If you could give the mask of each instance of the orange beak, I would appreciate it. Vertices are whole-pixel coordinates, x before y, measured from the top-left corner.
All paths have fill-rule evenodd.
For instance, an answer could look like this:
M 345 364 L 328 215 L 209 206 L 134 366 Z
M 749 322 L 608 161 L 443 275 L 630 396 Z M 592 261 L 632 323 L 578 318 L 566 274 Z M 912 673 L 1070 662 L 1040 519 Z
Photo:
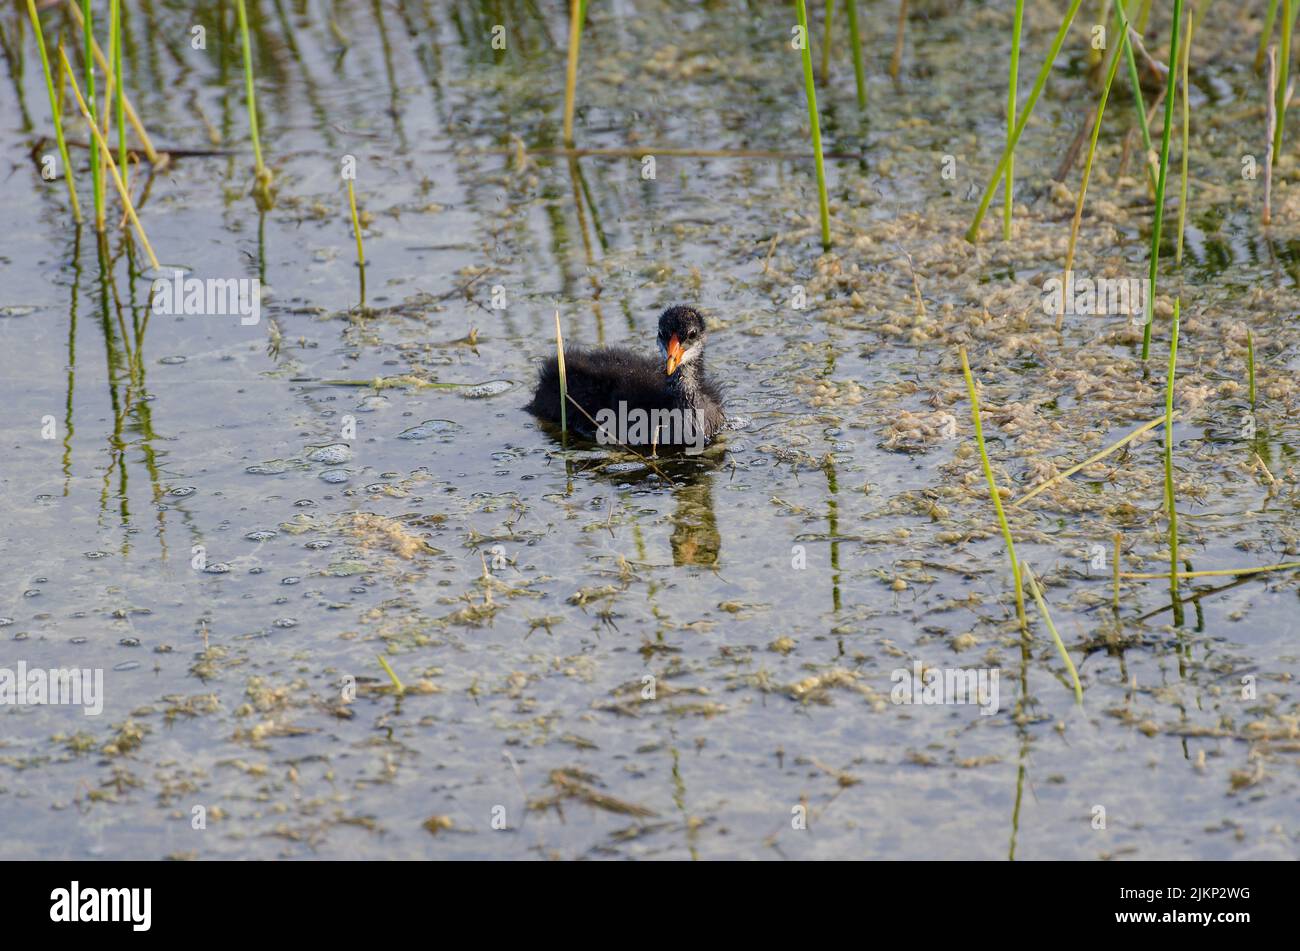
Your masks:
M 666 371 L 667 375 L 672 375 L 682 362 L 683 350 L 678 336 L 673 334 L 667 346 L 667 356 Z

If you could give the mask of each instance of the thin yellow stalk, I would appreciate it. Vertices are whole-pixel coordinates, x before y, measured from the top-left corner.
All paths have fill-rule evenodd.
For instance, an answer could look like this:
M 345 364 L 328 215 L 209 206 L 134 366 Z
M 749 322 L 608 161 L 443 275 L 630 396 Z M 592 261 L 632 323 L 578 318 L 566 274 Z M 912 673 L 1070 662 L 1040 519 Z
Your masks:
M 1052 477 L 1011 503 L 1010 508 L 1017 508 L 1047 489 L 1123 447 L 1139 436 L 1166 421 L 1164 415 L 1144 424 L 1109 446 L 1080 463 Z
M 160 266 L 141 223 L 137 215 L 129 194 L 113 160 L 111 151 L 89 112 L 64 51 L 60 49 L 63 64 L 69 78 L 73 92 L 83 116 L 89 125 L 93 136 L 102 153 L 127 213 L 139 236 L 154 269 L 159 269 Z
M 560 410 L 562 434 L 562 441 L 567 441 L 567 377 L 559 310 L 555 310 L 555 320 L 557 359 L 560 387 Z
M 960 350 L 961 363 L 971 405 L 972 420 L 983 469 L 1011 563 L 1014 583 L 1017 615 L 1022 632 L 1027 633 L 1028 629 L 1024 603 L 1020 564 L 1016 556 L 1013 540 L 987 453 L 982 427 L 979 401 L 964 345 Z
M 1023 563 L 1022 568 L 1024 575 L 1028 582 L 1033 596 L 1040 612 L 1052 636 L 1059 653 L 1069 672 L 1075 695 L 1076 703 L 1081 707 L 1083 703 L 1083 694 L 1077 670 L 1071 659 L 1065 646 L 1055 626 L 1034 574 L 1028 563 Z
M 352 223 L 356 240 L 358 263 L 360 271 L 360 302 L 363 309 L 365 305 L 365 259 L 362 238 L 362 233 L 357 210 L 353 179 L 347 178 L 347 184 L 348 196 Z
M 69 194 L 71 208 L 75 222 L 80 225 L 83 220 L 75 186 L 74 178 L 62 126 L 60 97 L 56 93 L 50 70 L 49 59 L 41 26 L 34 0 L 27 0 L 28 10 L 40 54 L 56 137 L 57 145 L 63 165 L 64 175 Z
M 563 126 L 563 135 L 565 144 L 571 147 L 573 143 L 573 131 L 577 74 L 584 4 L 577 0 L 570 0 L 570 18 Z
M 160 168 L 166 164 L 154 146 L 128 97 L 123 94 L 123 102 L 129 123 L 140 139 L 141 145 L 150 163 Z M 91 47 L 95 61 L 106 75 L 110 73 L 109 64 L 102 50 L 92 36 Z M 77 23 L 78 28 L 82 28 L 83 20 L 82 15 L 74 0 L 70 0 L 68 7 Z
M 387 661 L 382 655 L 376 655 L 377 659 L 384 670 L 390 678 L 395 692 L 400 695 L 404 693 L 406 689 L 397 675 Z
M 1289 562 L 1278 564 L 1247 568 L 1186 571 L 1179 571 L 1174 573 L 1176 577 L 1185 579 L 1203 577 L 1245 576 L 1276 571 L 1300 568 L 1300 562 Z M 1120 577 L 1127 579 L 1146 580 L 1162 580 L 1171 577 L 1168 572 L 1145 573 L 1141 572 L 1120 573 Z
M 1013 32 L 1009 66 L 1008 96 L 1006 130 L 1006 144 L 1014 150 L 1013 139 L 1015 127 L 1017 104 L 1019 62 L 1024 4 L 1023 0 L 1016 0 L 1013 18 Z M 1014 152 L 1013 150 L 1006 167 L 1004 190 L 1004 207 L 1003 240 L 1011 240 L 1014 188 Z

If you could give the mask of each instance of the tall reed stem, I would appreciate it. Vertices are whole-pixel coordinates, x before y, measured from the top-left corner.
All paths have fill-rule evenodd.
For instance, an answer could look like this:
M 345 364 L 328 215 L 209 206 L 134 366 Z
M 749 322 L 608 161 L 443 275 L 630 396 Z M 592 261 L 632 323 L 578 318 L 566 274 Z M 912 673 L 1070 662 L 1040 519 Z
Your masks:
M 86 90 L 86 98 L 89 104 L 88 112 L 90 124 L 95 125 L 97 120 L 93 49 L 94 44 L 92 10 L 90 0 L 82 0 L 82 20 L 84 44 L 84 58 Z M 104 183 L 101 168 L 101 160 L 97 151 L 93 147 L 90 151 L 90 165 L 94 199 L 96 231 L 103 232 L 106 227 Z
M 582 26 L 585 19 L 586 3 L 582 0 L 570 0 L 570 17 L 563 126 L 563 135 L 566 146 L 572 147 L 574 143 L 573 133 L 577 74 Z
M 241 38 L 248 114 L 251 135 L 255 156 L 257 178 L 260 184 L 265 181 L 266 176 L 260 139 L 254 84 L 251 43 L 250 43 L 245 0 L 236 0 L 236 7 Z
M 75 223 L 80 225 L 83 221 L 62 124 L 60 97 L 56 93 L 50 69 L 49 57 L 34 0 L 27 0 L 27 6 L 33 29 L 33 33 L 38 45 L 57 144 L 63 168 L 65 181 L 69 192 L 70 205 Z
M 1194 11 L 1189 9 L 1187 19 L 1186 36 L 1182 51 L 1181 67 L 1182 143 L 1180 189 L 1180 200 L 1178 218 L 1178 230 L 1175 259 L 1175 265 L 1180 267 L 1182 259 L 1188 195 L 1188 179 L 1190 108 L 1189 101 L 1189 73 L 1190 55 L 1194 29 Z
M 154 269 L 159 269 L 160 266 L 144 231 L 125 185 L 113 161 L 111 150 L 94 121 L 86 102 L 83 98 L 65 51 L 60 46 L 60 57 L 69 79 L 73 93 L 84 118 L 89 124 L 92 135 L 102 154 L 130 221 L 134 225 Z
M 128 153 L 126 143 L 125 95 L 122 59 L 122 17 L 121 0 L 112 0 L 110 11 L 113 25 L 112 36 L 112 47 L 113 81 L 115 108 L 115 122 L 118 134 L 118 164 L 125 184 L 129 185 Z
M 986 188 L 973 221 L 966 234 L 967 240 L 972 243 L 978 243 L 979 229 L 997 186 L 1004 176 L 1014 150 L 1041 93 L 1075 16 L 1083 0 L 1071 0 L 1071 4 L 1050 48 L 1048 55 L 1036 79 L 1025 107 L 1018 118 L 1012 134 L 1006 144 L 1001 158 Z
M 1148 288 L 1141 360 L 1146 361 L 1149 357 L 1151 333 L 1156 292 L 1165 196 L 1168 168 L 1168 161 L 1175 93 L 1174 86 L 1176 80 L 1179 51 L 1179 25 L 1182 21 L 1183 0 L 1175 0 L 1171 23 L 1169 68 L 1165 96 L 1165 109 L 1157 183 L 1149 265 Z
M 855 83 L 858 107 L 860 111 L 865 110 L 867 103 L 866 85 L 862 46 L 859 30 L 857 0 L 846 0 L 845 6 L 848 17 L 849 29 L 855 78 Z
M 1283 18 L 1280 26 L 1281 38 L 1280 69 L 1276 97 L 1276 122 L 1273 145 L 1273 163 L 1277 162 L 1280 152 L 1283 135 L 1288 96 L 1288 80 L 1292 38 L 1295 22 L 1293 14 L 1293 0 L 1282 0 Z
M 831 244 L 828 201 L 822 145 L 814 82 L 805 0 L 795 0 L 799 26 L 803 35 L 802 56 L 806 98 L 809 112 L 812 145 L 814 153 L 818 191 L 822 244 L 824 250 L 829 250 Z
M 1014 191 L 1014 146 L 1012 142 L 1016 118 L 1019 64 L 1024 4 L 1023 0 L 1016 0 L 1013 22 L 1013 32 L 1010 56 L 1006 129 L 1006 143 L 1013 150 L 1007 162 L 1004 189 L 1004 206 L 1003 239 L 1009 241 L 1011 237 Z
M 984 473 L 1011 564 L 1015 591 L 1016 611 L 1022 633 L 1028 632 L 1025 610 L 1020 563 L 1017 558 L 1011 533 L 1002 505 L 1001 498 L 987 453 L 982 427 L 979 399 L 969 365 L 965 348 L 961 346 L 960 357 L 970 402 L 973 424 Z
M 364 310 L 365 304 L 365 270 L 366 266 L 363 246 L 362 233 L 356 203 L 354 184 L 353 179 L 347 178 L 347 187 L 351 218 L 356 242 L 360 284 L 360 305 Z
M 1122 21 L 1122 28 L 1127 41 L 1124 47 L 1129 81 L 1132 89 L 1137 125 L 1142 139 L 1143 157 L 1142 162 L 1147 174 L 1147 178 L 1153 194 L 1156 186 L 1156 173 L 1152 166 L 1150 156 L 1153 149 L 1145 104 L 1142 92 L 1134 47 L 1129 34 L 1132 29 L 1122 0 L 1117 6 L 1117 11 Z
M 1180 311 L 1180 299 L 1176 299 L 1174 305 L 1166 389 L 1165 412 L 1164 466 L 1165 470 L 1165 498 L 1168 515 L 1168 526 L 1170 553 L 1170 576 L 1171 596 L 1176 604 L 1178 600 L 1178 537 L 1173 470 L 1173 408 Z

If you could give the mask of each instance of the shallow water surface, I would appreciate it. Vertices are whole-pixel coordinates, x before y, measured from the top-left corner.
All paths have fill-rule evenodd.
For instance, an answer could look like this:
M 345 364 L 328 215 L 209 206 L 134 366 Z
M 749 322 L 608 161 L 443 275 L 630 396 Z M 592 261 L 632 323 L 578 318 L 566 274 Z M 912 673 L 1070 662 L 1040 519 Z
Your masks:
M 1085 28 L 1077 25 L 1018 153 L 1015 241 L 1001 241 L 999 197 L 979 247 L 962 240 L 1002 138 L 1009 13 L 971 2 L 957 15 L 910 20 L 899 82 L 887 77 L 896 7 L 864 2 L 870 122 L 858 117 L 846 36 L 837 36 L 829 84 L 820 88 L 835 247 L 822 254 L 799 62 L 782 4 L 592 2 L 581 50 L 576 137 L 581 146 L 632 152 L 567 158 L 560 145 L 567 22 L 563 3 L 320 3 L 250 2 L 262 143 L 278 187 L 273 209 L 256 206 L 233 3 L 128 5 L 126 89 L 160 147 L 193 150 L 164 170 L 132 169 L 141 218 L 161 262 L 203 277 L 260 279 L 261 319 L 150 314 L 150 278 L 138 246 L 71 227 L 64 182 L 44 182 L 29 155 L 51 128 L 40 63 L 19 6 L 0 13 L 5 43 L 0 318 L 0 646 L 0 667 L 103 669 L 103 714 L 66 706 L 0 706 L 0 857 L 191 858 L 1293 858 L 1300 849 L 1298 572 L 1184 580 L 1177 611 L 1164 582 L 1126 579 L 1111 609 L 1112 544 L 1119 533 L 1125 572 L 1168 571 L 1160 428 L 1010 513 L 1019 557 L 1032 565 L 1084 689 L 1077 709 L 1066 668 L 1032 602 L 1030 640 L 1017 629 L 1009 567 L 975 446 L 957 346 L 971 354 L 996 476 L 1014 497 L 1162 414 L 1173 293 L 1183 298 L 1174 452 L 1183 560 L 1194 570 L 1300 561 L 1297 515 L 1300 337 L 1296 330 L 1300 199 L 1294 143 L 1276 172 L 1273 229 L 1258 227 L 1259 185 L 1240 179 L 1240 156 L 1262 137 L 1252 59 L 1258 22 L 1196 34 L 1191 205 L 1184 271 L 1162 268 L 1150 367 L 1129 317 L 1069 317 L 1059 336 L 1041 306 L 1043 282 L 1062 271 L 1073 201 L 1049 180 L 1091 102 Z M 674 303 L 696 303 L 710 316 L 709 368 L 724 388 L 735 427 L 700 457 L 654 459 L 561 440 L 521 411 L 560 314 L 567 342 L 652 348 L 658 312 Z M 1108 113 L 1074 268 L 1096 276 L 1145 277 L 1151 203 L 1120 145 L 1131 114 L 1126 87 Z M 894 703 L 895 674 L 914 665 L 997 674 L 996 708 Z M 1047 4 L 1028 5 L 1022 100 L 1057 25 Z M 366 257 L 364 307 L 340 163 L 354 155 Z M 1246 328 L 1255 340 L 1259 395 L 1252 412 L 1245 384 Z M 74 163 L 85 164 L 84 126 L 69 123 Z M 207 24 L 207 50 L 189 48 L 193 23 Z M 408 689 L 397 697 L 379 654 Z

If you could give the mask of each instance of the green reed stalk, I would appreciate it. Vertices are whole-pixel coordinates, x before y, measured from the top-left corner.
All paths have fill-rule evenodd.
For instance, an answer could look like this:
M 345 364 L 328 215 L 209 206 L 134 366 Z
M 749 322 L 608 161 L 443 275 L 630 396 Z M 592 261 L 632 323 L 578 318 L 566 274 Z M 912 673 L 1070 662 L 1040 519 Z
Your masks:
M 1255 362 L 1255 355 L 1252 332 L 1248 329 L 1247 332 L 1247 360 L 1249 395 L 1252 411 L 1256 409 L 1256 385 Z
M 1063 287 L 1068 286 L 1070 272 L 1072 268 L 1085 200 L 1093 165 L 1102 122 L 1110 91 L 1117 74 L 1119 64 L 1125 49 L 1130 45 L 1127 30 L 1123 30 L 1119 45 L 1112 56 L 1110 66 L 1100 96 L 1083 171 L 1068 243 Z M 1057 316 L 1056 330 L 1060 330 L 1063 324 L 1064 306 Z M 1113 4 L 1118 7 L 1122 6 L 1122 0 L 1118 0 Z
M 1072 683 L 1077 705 L 1082 706 L 1083 702 L 1083 694 L 1077 670 L 1071 659 L 1065 646 L 1055 626 L 1034 574 L 1028 563 L 1023 563 L 1022 568 L 1024 575 L 1028 582 L 1033 596 L 1046 625 L 1050 632 L 1060 655 L 1069 672 Z
M 865 110 L 867 103 L 867 97 L 864 62 L 858 22 L 857 0 L 846 0 L 846 9 L 848 20 L 856 87 L 857 103 L 860 111 Z
M 93 124 L 97 122 L 93 50 L 94 45 L 92 12 L 90 0 L 82 0 L 85 78 L 89 120 Z M 101 170 L 101 160 L 97 150 L 92 147 L 90 151 L 90 165 L 94 195 L 95 225 L 97 231 L 103 232 L 106 226 L 104 182 Z
M 1027 619 L 1025 611 L 1021 571 L 1010 529 L 1003 508 L 1000 495 L 988 456 L 982 426 L 979 401 L 965 348 L 960 347 L 960 358 L 970 401 L 973 424 L 984 473 L 1012 567 L 1017 615 L 1022 633 L 1027 633 Z
M 111 0 L 110 15 L 112 26 L 111 32 L 112 40 L 111 46 L 115 108 L 115 119 L 118 135 L 118 164 L 124 183 L 129 184 L 129 173 L 126 137 L 125 96 L 122 60 L 122 13 L 120 0 Z
M 559 375 L 560 391 L 560 409 L 562 440 L 567 443 L 567 377 L 559 310 L 555 311 L 556 346 L 557 352 L 557 366 Z
M 991 202 L 993 194 L 999 182 L 1003 179 L 1015 147 L 1031 115 L 1074 18 L 1083 0 L 1071 0 L 1071 4 L 1050 48 L 1048 55 L 1036 79 L 1025 107 L 1016 122 L 1015 129 L 1007 142 L 1000 160 L 986 188 L 973 221 L 966 234 L 966 239 L 973 244 L 978 242 L 979 228 Z
M 1178 539 L 1172 454 L 1173 438 L 1173 407 L 1180 310 L 1180 299 L 1176 299 L 1174 306 L 1168 367 L 1165 407 L 1165 437 L 1164 442 L 1165 498 L 1169 522 L 1170 568 L 1171 595 L 1176 604 L 1178 599 Z
M 1190 111 L 1188 82 L 1191 46 L 1194 32 L 1194 11 L 1188 10 L 1185 42 L 1183 46 L 1181 63 L 1182 71 L 1181 81 L 1182 129 L 1181 177 L 1180 182 L 1181 191 L 1178 218 L 1178 230 L 1175 259 L 1175 265 L 1181 267 L 1188 196 L 1188 176 Z
M 1149 273 L 1142 353 L 1143 362 L 1149 358 L 1150 342 L 1156 292 L 1169 153 L 1175 95 L 1174 83 L 1177 77 L 1177 65 L 1179 53 L 1179 26 L 1182 16 L 1183 0 L 1174 0 L 1174 8 L 1171 23 L 1169 67 L 1165 98 L 1165 108 L 1158 175 L 1157 179 L 1151 249 L 1149 256 Z
M 363 246 L 362 233 L 357 210 L 354 185 L 353 181 L 350 177 L 347 181 L 347 189 L 352 223 L 356 241 L 358 262 L 360 278 L 360 305 L 364 310 L 365 304 L 365 259 Z
M 1283 18 L 1281 26 L 1280 73 L 1277 87 L 1276 112 L 1277 117 L 1273 145 L 1273 165 L 1277 163 L 1281 148 L 1287 103 L 1288 79 L 1291 51 L 1292 35 L 1295 24 L 1295 18 L 1293 14 L 1294 0 L 1282 0 Z
M 803 36 L 802 55 L 806 98 L 809 112 L 812 145 L 814 153 L 818 191 L 822 241 L 823 249 L 828 251 L 831 245 L 828 202 L 820 128 L 816 101 L 811 54 L 808 41 L 808 28 L 805 0 L 795 0 L 798 22 Z
M 41 59 L 58 149 L 63 166 L 65 180 L 67 185 L 74 222 L 80 226 L 83 220 L 76 190 L 74 177 L 62 125 L 60 96 L 56 94 L 43 33 L 34 0 L 27 0 L 27 7 Z
M 256 163 L 256 172 L 259 183 L 264 183 L 267 178 L 260 141 L 254 85 L 252 55 L 245 4 L 245 0 L 235 0 L 241 36 L 247 105 L 250 128 Z
M 1269 0 L 1269 4 L 1255 59 L 1254 66 L 1256 73 L 1261 71 L 1265 60 L 1267 47 L 1272 37 L 1278 5 L 1278 0 Z
M 1017 0 L 1013 18 L 1013 31 L 1010 55 L 1006 128 L 1006 143 L 1013 148 L 1005 169 L 1003 239 L 1009 241 L 1011 236 L 1014 190 L 1014 146 L 1011 146 L 1015 125 L 1017 104 L 1019 63 L 1024 4 L 1023 0 Z

